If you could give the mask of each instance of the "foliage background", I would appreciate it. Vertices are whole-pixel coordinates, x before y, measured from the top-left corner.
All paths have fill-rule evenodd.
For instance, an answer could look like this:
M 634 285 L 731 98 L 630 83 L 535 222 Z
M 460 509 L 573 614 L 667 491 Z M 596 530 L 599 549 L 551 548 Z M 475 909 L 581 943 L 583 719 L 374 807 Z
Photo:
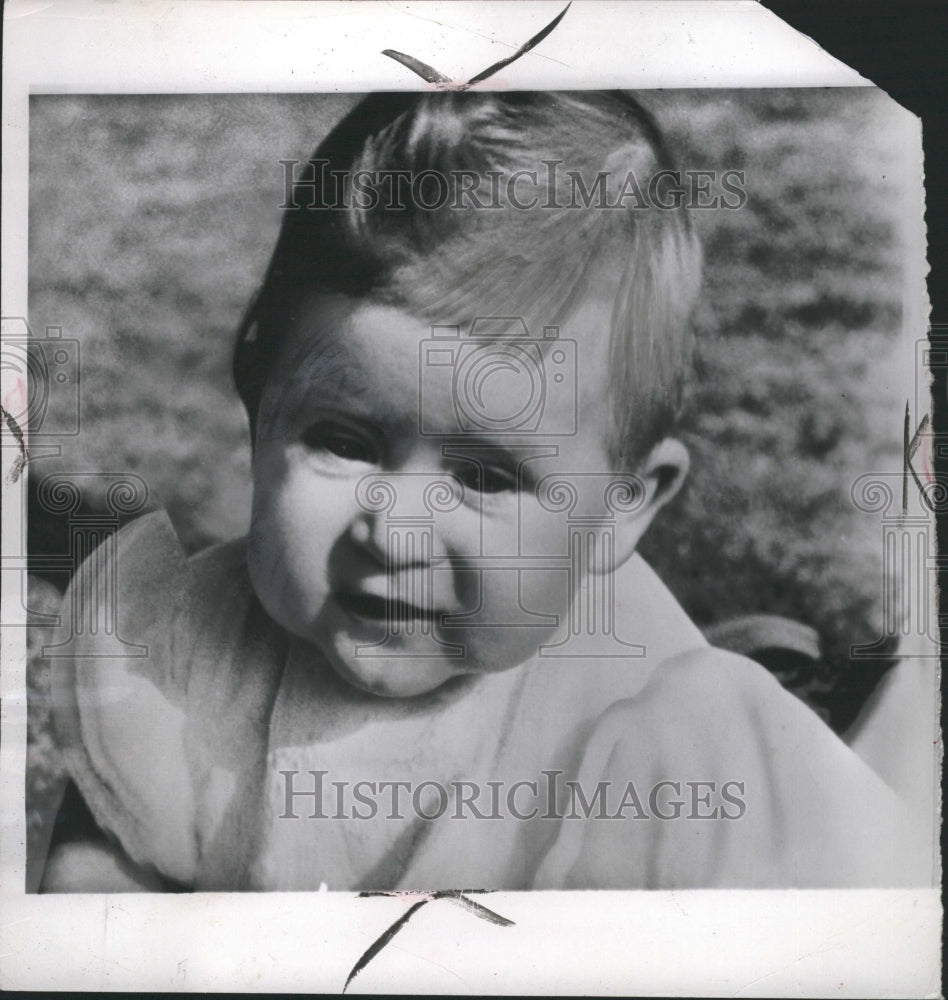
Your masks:
M 864 471 L 899 471 L 906 376 L 902 317 L 908 247 L 905 220 L 917 220 L 918 140 L 915 121 L 877 90 L 859 89 L 758 91 L 650 91 L 638 96 L 664 127 L 683 169 L 745 170 L 748 201 L 742 210 L 694 212 L 706 259 L 704 291 L 696 315 L 698 358 L 686 430 L 694 464 L 689 486 L 651 530 L 644 551 L 691 615 L 703 626 L 752 611 L 781 614 L 813 626 L 822 638 L 823 660 L 781 677 L 839 730 L 844 730 L 885 666 L 851 663 L 849 645 L 874 641 L 881 633 L 881 534 L 878 517 L 858 512 L 849 497 L 851 482 Z M 268 260 L 280 224 L 284 158 L 304 159 L 355 98 L 351 95 L 177 95 L 169 96 L 33 96 L 30 123 L 30 322 L 35 334 L 53 324 L 81 342 L 82 434 L 57 457 L 32 464 L 31 485 L 53 470 L 134 471 L 143 477 L 191 550 L 245 532 L 249 515 L 249 451 L 245 418 L 230 380 L 233 332 Z M 41 659 L 30 665 L 30 830 L 40 826 L 60 770 L 45 708 L 47 683 Z M 63 545 L 63 530 L 33 505 L 30 535 L 32 552 Z M 37 601 L 53 599 L 36 583 Z

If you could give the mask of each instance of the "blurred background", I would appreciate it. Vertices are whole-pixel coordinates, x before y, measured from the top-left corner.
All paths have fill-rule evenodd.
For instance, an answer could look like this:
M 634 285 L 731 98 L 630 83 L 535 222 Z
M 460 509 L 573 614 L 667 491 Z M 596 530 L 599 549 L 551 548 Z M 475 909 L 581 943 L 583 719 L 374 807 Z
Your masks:
M 694 211 L 705 254 L 704 290 L 696 313 L 697 363 L 684 433 L 693 457 L 688 487 L 652 527 L 642 550 L 696 622 L 708 628 L 747 614 L 779 615 L 805 625 L 819 639 L 820 655 L 785 650 L 763 658 L 770 669 L 839 732 L 844 732 L 891 661 L 852 661 L 850 645 L 875 641 L 882 633 L 881 517 L 858 511 L 849 495 L 854 479 L 866 471 L 900 472 L 906 387 L 902 323 L 906 260 L 923 249 L 909 245 L 905 222 L 920 169 L 915 121 L 878 90 L 652 91 L 637 95 L 664 128 L 682 169 L 744 170 L 747 202 L 739 211 Z M 250 487 L 247 423 L 229 375 L 234 331 L 260 279 L 278 233 L 284 179 L 280 159 L 307 159 L 325 133 L 357 98 L 345 95 L 32 96 L 30 124 L 29 322 L 35 335 L 52 325 L 81 343 L 81 432 L 55 457 L 30 464 L 30 555 L 68 551 L 68 528 L 35 503 L 36 484 L 51 471 L 133 471 L 148 483 L 152 506 L 164 506 L 189 551 L 247 531 Z M 29 833 L 38 837 L 63 774 L 48 717 L 48 677 L 36 650 L 46 629 L 31 629 L 28 807 Z M 31 577 L 31 611 L 52 611 L 65 580 L 42 572 Z M 104 506 L 93 489 L 83 497 L 90 511 Z

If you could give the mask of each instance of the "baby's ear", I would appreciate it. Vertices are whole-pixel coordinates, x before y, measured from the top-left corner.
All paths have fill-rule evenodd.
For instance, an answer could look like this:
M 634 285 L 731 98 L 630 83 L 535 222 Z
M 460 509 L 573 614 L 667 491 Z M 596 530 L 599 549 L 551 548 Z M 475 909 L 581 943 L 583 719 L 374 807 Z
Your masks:
M 617 515 L 615 530 L 615 557 L 611 566 L 602 566 L 607 572 L 618 568 L 632 556 L 641 538 L 658 511 L 677 494 L 686 478 L 690 463 L 689 454 L 683 443 L 676 438 L 665 438 L 656 445 L 637 469 L 636 474 L 644 490 L 644 500 L 631 511 Z

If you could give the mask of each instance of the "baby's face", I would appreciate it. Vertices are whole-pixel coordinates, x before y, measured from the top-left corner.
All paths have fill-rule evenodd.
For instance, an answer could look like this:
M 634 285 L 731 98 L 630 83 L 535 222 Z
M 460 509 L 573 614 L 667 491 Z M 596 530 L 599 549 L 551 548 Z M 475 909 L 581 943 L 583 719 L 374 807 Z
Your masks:
M 609 471 L 606 351 L 608 310 L 589 302 L 570 321 L 581 331 L 576 395 L 547 386 L 542 437 L 529 430 L 513 435 L 479 427 L 458 430 L 452 362 L 440 371 L 421 373 L 431 326 L 402 309 L 336 295 L 312 295 L 300 303 L 287 329 L 260 407 L 254 461 L 254 498 L 248 562 L 255 591 L 270 615 L 291 633 L 317 645 L 340 675 L 365 691 L 396 698 L 424 694 L 458 675 L 504 670 L 524 661 L 562 630 L 576 580 L 570 574 L 565 514 L 542 503 L 536 485 L 552 472 L 569 476 Z M 502 368 L 481 384 L 480 413 L 510 413 L 509 384 Z

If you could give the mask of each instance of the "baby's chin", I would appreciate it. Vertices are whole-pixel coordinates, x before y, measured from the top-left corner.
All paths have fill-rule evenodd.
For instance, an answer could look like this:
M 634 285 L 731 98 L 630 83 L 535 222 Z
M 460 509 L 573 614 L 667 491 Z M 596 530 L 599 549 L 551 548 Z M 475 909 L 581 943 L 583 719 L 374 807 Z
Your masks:
M 404 699 L 421 697 L 440 690 L 462 686 L 475 680 L 480 674 L 463 668 L 463 660 L 451 661 L 437 657 L 356 656 L 351 648 L 343 652 L 331 644 L 321 646 L 331 667 L 342 679 L 358 690 L 377 697 L 392 699 Z
M 454 682 L 469 680 L 478 675 L 464 659 L 425 655 L 359 655 L 358 646 L 369 647 L 378 642 L 383 633 L 376 628 L 354 629 L 343 627 L 336 609 L 330 608 L 313 623 L 301 623 L 286 614 L 286 608 L 261 600 L 267 612 L 288 635 L 315 649 L 341 679 L 359 691 L 378 697 L 391 699 L 412 698 L 429 694 Z

